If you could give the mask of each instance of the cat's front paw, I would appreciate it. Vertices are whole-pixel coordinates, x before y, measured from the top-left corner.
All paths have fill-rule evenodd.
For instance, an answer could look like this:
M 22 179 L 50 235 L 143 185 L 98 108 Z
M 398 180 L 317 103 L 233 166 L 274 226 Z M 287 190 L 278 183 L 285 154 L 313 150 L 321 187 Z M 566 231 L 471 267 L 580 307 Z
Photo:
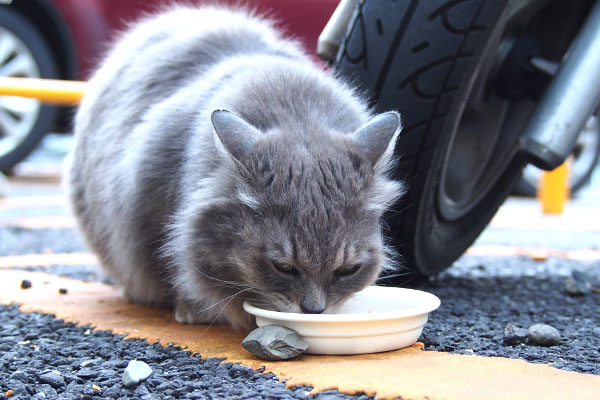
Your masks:
M 230 304 L 228 308 L 216 310 L 212 307 L 208 307 L 204 312 L 200 312 L 194 311 L 200 307 L 181 301 L 177 301 L 175 308 L 175 318 L 177 322 L 185 324 L 221 325 L 228 325 L 235 330 L 242 331 L 250 331 L 257 327 L 253 316 L 243 311 L 241 304 Z
M 184 324 L 200 324 L 204 322 L 200 320 L 197 315 L 188 305 L 182 302 L 178 302 L 175 307 L 175 318 L 177 322 Z

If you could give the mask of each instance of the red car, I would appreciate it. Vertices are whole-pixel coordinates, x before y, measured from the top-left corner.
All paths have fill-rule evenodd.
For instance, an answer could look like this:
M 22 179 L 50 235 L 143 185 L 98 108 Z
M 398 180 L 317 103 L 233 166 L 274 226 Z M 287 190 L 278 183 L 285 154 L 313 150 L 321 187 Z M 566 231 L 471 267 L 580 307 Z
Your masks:
M 135 19 L 145 12 L 151 12 L 168 2 L 162 0 L 0 0 L 0 76 L 33 77 L 86 80 L 101 57 L 114 34 L 125 27 L 126 23 Z M 40 104 L 37 100 L 12 97 L 0 97 L 0 171 L 9 173 L 13 166 L 29 154 L 47 131 L 53 129 L 60 120 L 65 127 L 71 113 L 59 108 Z M 336 7 L 338 0 L 247 0 L 248 5 L 278 20 L 286 32 L 302 41 L 310 52 L 314 53 L 318 36 Z M 222 3 L 236 3 L 232 0 L 223 0 Z

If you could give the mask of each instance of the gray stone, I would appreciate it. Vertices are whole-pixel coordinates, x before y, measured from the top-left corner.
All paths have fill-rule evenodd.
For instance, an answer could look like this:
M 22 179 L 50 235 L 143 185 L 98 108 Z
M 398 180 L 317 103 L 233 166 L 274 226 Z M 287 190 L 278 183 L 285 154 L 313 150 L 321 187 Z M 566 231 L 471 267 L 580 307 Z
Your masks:
M 59 374 L 55 372 L 49 372 L 39 376 L 39 381 L 43 383 L 45 383 L 56 389 L 61 388 L 65 386 L 64 378 Z
M 565 289 L 567 293 L 573 296 L 586 295 L 590 293 L 592 289 L 592 285 L 590 277 L 585 273 L 580 271 L 574 270 L 571 276 L 566 279 L 565 285 Z
M 86 368 L 82 368 L 74 374 L 80 378 L 85 379 L 95 378 L 98 376 L 99 372 L 97 369 L 85 367 Z
M 102 395 L 102 397 L 115 399 L 121 397 L 121 389 L 117 387 L 110 387 L 105 390 L 103 390 Z
M 35 387 L 36 394 L 32 397 L 31 396 L 31 400 L 56 399 L 58 398 L 58 393 L 54 388 L 47 384 L 43 384 Z
M 80 363 L 80 367 L 83 368 L 90 366 L 93 366 L 99 363 L 101 360 L 97 359 L 89 359 L 85 360 Z
M 513 345 L 526 342 L 528 337 L 528 329 L 521 328 L 509 323 L 505 328 L 503 340 L 505 344 L 509 345 Z
M 28 375 L 25 371 L 19 370 L 17 370 L 11 374 L 10 378 L 16 380 L 26 383 L 28 382 Z
M 528 337 L 531 344 L 541 346 L 551 346 L 560 343 L 560 334 L 558 330 L 553 327 L 549 325 L 543 324 L 536 324 L 528 328 Z
M 242 342 L 242 346 L 251 353 L 263 359 L 270 360 L 284 360 L 296 357 L 304 352 L 308 349 L 308 345 L 301 337 L 298 333 L 291 329 L 277 325 L 267 325 L 253 330 Z
M 151 375 L 152 371 L 151 367 L 142 361 L 130 360 L 122 376 L 122 381 L 124 386 L 128 388 L 132 388 L 137 386 L 140 382 L 146 379 Z

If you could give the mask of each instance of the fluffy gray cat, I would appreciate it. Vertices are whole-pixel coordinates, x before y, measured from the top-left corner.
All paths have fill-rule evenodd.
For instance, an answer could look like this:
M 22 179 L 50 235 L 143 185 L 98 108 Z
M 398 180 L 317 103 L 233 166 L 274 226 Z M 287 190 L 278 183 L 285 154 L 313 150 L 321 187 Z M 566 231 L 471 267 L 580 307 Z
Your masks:
M 374 116 L 351 88 L 314 64 L 296 42 L 283 38 L 270 22 L 244 11 L 221 8 L 178 6 L 133 25 L 120 38 L 91 80 L 76 117 L 75 129 L 76 145 L 71 157 L 68 180 L 73 208 L 88 244 L 98 256 L 105 271 L 118 283 L 125 298 L 136 303 L 174 306 L 177 321 L 188 323 L 227 323 L 237 329 L 249 330 L 255 324 L 242 308 L 244 298 L 283 312 L 329 313 L 352 294 L 373 283 L 390 261 L 382 239 L 381 215 L 401 194 L 401 183 L 385 177 L 392 161 L 394 143 L 401 128 L 399 115 L 395 111 Z

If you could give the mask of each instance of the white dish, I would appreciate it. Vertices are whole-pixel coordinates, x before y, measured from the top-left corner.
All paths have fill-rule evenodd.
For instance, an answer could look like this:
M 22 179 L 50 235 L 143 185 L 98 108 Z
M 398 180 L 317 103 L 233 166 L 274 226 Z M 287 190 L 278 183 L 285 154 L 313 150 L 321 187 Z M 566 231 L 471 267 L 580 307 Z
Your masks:
M 428 313 L 438 308 L 441 302 L 435 295 L 422 291 L 402 288 L 370 286 L 357 293 L 341 306 L 336 314 L 309 314 L 280 312 L 259 308 L 246 301 L 243 305 L 245 311 L 255 316 L 257 325 L 282 325 L 294 330 L 310 345 L 306 353 L 317 354 L 358 354 L 388 351 L 409 346 L 417 341 L 428 318 Z

